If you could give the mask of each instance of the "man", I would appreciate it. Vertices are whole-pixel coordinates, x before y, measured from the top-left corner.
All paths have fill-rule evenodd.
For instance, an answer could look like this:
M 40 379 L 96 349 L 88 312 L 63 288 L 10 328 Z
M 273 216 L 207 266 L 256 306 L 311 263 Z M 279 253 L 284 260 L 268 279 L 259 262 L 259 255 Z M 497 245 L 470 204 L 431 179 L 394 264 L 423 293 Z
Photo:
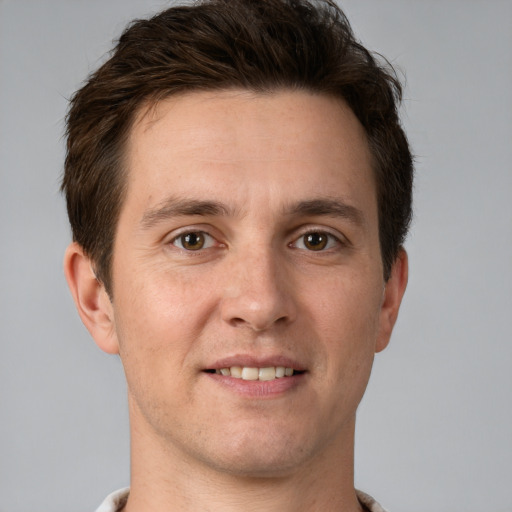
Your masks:
M 146 510 L 342 511 L 383 510 L 371 497 L 353 489 L 354 418 L 371 371 L 374 354 L 387 346 L 407 282 L 407 256 L 402 246 L 411 216 L 412 159 L 396 113 L 401 89 L 390 68 L 380 64 L 355 40 L 347 21 L 335 3 L 275 0 L 213 0 L 169 9 L 149 20 L 134 22 L 122 36 L 112 56 L 72 98 L 68 118 L 66 171 L 63 182 L 74 239 L 65 255 L 65 273 L 81 318 L 101 350 L 120 355 L 126 373 L 131 427 L 131 488 L 112 494 L 98 510 L 135 512 Z

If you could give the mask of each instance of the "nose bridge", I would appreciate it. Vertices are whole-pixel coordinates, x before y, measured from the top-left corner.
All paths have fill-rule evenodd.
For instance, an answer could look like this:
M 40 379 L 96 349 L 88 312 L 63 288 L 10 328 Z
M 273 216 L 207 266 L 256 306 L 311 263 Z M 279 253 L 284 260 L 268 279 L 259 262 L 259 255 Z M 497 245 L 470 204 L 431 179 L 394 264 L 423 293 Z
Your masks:
M 262 331 L 268 329 L 278 323 L 290 322 L 294 316 L 294 309 L 293 300 L 287 282 L 287 271 L 282 255 L 268 244 L 247 250 L 240 251 L 229 263 L 226 292 L 223 299 L 222 312 L 223 319 L 232 325 L 244 325 L 256 331 Z

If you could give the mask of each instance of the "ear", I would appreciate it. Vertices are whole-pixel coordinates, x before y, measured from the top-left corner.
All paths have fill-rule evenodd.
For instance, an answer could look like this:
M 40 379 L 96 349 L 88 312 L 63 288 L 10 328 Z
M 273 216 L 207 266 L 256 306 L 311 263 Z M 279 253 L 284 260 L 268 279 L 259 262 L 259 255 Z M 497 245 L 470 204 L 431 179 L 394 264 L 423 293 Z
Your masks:
M 82 321 L 99 347 L 104 351 L 111 354 L 119 353 L 119 347 L 114 323 L 113 306 L 103 285 L 96 277 L 93 269 L 91 260 L 86 256 L 81 246 L 73 241 L 67 248 L 64 259 L 64 273 L 77 309 Z
M 407 285 L 408 277 L 408 258 L 405 250 L 401 248 L 398 255 L 393 264 L 391 271 L 391 275 L 385 285 L 380 315 L 379 330 L 375 351 L 380 352 L 388 345 L 394 325 L 397 319 L 400 306 Z

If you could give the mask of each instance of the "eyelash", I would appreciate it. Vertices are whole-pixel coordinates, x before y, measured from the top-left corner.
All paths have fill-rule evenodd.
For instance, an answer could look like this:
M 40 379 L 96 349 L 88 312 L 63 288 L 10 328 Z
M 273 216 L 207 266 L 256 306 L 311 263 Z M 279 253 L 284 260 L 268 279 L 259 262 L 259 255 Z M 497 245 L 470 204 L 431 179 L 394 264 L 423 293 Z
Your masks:
M 207 232 L 200 230 L 193 231 L 188 231 L 180 233 L 171 240 L 171 244 L 178 248 L 187 252 L 199 252 L 206 249 L 209 249 L 214 246 L 215 238 Z M 183 244 L 185 237 L 192 235 L 199 236 L 198 238 L 203 238 L 208 246 L 204 248 L 204 245 L 195 250 L 184 247 Z M 176 243 L 180 241 L 180 244 Z
M 288 245 L 291 247 L 302 250 L 305 250 L 309 252 L 325 252 L 338 246 L 346 245 L 340 240 L 340 238 L 329 232 L 319 229 L 310 229 L 302 234 L 292 242 Z M 318 235 L 321 237 L 325 237 L 325 245 L 316 250 L 305 247 L 297 247 L 298 243 L 304 244 L 306 237 L 313 235 Z
M 340 238 L 326 231 L 318 229 L 312 229 L 303 233 L 288 245 L 289 247 L 310 252 L 325 252 L 337 246 L 346 245 Z M 206 232 L 201 230 L 191 230 L 180 233 L 173 238 L 170 243 L 179 249 L 189 253 L 198 253 L 204 250 L 214 248 L 216 241 L 219 246 L 223 247 L 224 245 L 217 242 L 213 236 Z M 191 243 L 185 241 L 185 237 L 190 237 L 192 234 L 196 238 L 191 240 L 194 246 L 194 240 L 202 242 L 201 246 L 195 249 L 185 247 L 183 243 Z M 319 249 L 309 248 L 306 245 L 306 237 L 318 236 L 318 238 L 309 241 L 320 245 Z

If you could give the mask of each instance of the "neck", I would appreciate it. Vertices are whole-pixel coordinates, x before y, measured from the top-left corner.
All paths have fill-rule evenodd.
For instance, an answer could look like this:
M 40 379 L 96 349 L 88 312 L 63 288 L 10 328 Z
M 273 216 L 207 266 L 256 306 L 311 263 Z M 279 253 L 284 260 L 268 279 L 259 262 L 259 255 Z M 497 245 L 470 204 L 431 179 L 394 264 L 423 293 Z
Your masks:
M 348 435 L 341 436 L 325 448 L 323 455 L 307 461 L 299 467 L 271 476 L 252 476 L 219 470 L 196 460 L 177 449 L 172 444 L 144 428 L 144 422 L 132 422 L 131 492 L 124 512 L 141 512 L 145 510 L 162 510 L 186 512 L 195 512 L 201 510 L 229 512 L 243 510 L 247 512 L 260 511 L 296 512 L 331 511 L 358 512 L 362 510 L 355 493 L 353 482 L 353 444 L 354 422 L 346 428 Z

